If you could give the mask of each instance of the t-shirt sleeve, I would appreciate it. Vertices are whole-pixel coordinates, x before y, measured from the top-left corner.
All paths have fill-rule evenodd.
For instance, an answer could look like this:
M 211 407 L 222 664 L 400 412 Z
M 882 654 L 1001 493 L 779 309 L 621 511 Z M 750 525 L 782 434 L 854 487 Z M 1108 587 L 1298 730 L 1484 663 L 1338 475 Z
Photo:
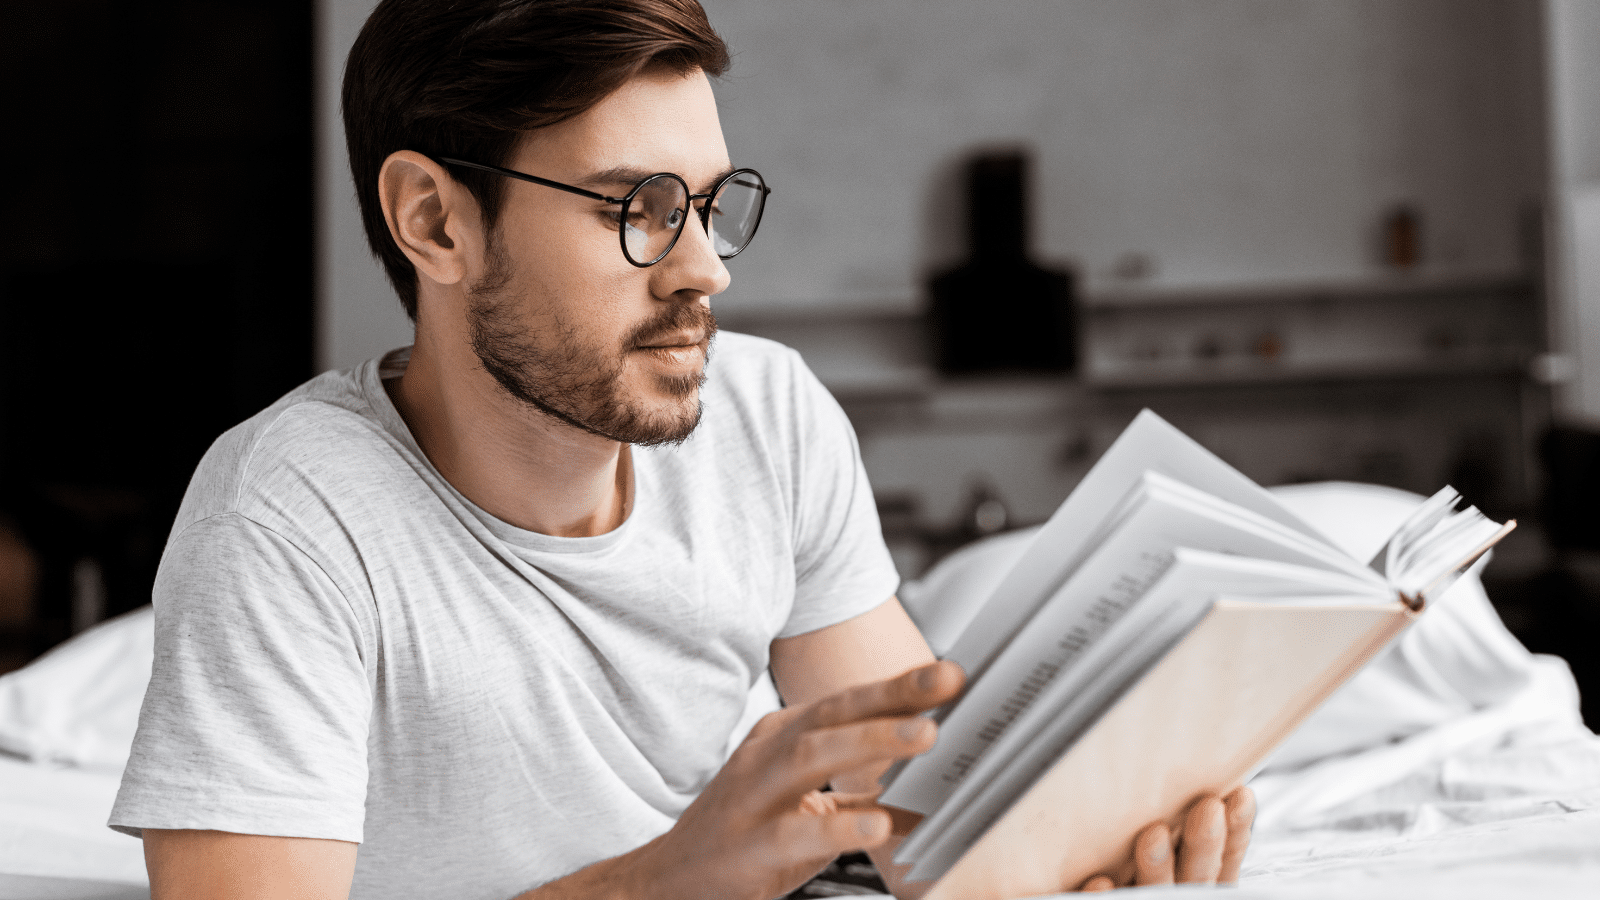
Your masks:
M 156 632 L 153 671 L 128 764 L 109 821 L 111 828 L 138 836 L 143 828 L 224 830 L 239 833 L 362 841 L 367 777 L 367 735 L 371 705 L 361 625 L 341 591 L 312 559 L 283 537 L 241 515 L 225 514 L 198 521 L 173 537 L 163 557 L 154 590 Z
M 779 638 L 813 631 L 858 616 L 882 604 L 898 589 L 899 577 L 883 539 L 873 494 L 868 481 L 854 430 L 840 406 L 794 352 L 790 350 L 794 373 L 792 388 L 797 421 L 794 503 L 796 585 L 794 605 Z

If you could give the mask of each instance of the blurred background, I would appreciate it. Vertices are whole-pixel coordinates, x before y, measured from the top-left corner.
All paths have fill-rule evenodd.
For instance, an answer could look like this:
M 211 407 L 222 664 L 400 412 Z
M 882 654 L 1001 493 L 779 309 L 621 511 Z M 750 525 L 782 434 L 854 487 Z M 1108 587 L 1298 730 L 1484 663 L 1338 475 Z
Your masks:
M 701 0 L 736 55 L 716 90 L 734 163 L 759 168 L 775 190 L 758 240 L 730 266 L 735 283 L 715 305 L 724 328 L 767 335 L 798 348 L 852 417 L 901 574 L 912 578 L 949 549 L 982 535 L 1044 520 L 1138 409 L 1150 406 L 1262 484 L 1351 479 L 1427 493 L 1448 482 L 1493 516 L 1522 522 L 1484 576 L 1506 622 L 1532 649 L 1564 654 L 1600 700 L 1600 328 L 1600 4 L 1575 0 L 909 0 Z M 0 14 L 0 62 L 11 90 L 0 248 L 0 670 L 13 668 L 87 625 L 142 604 L 189 472 L 213 437 L 309 377 L 409 342 L 409 325 L 363 242 L 337 116 L 338 74 L 372 0 L 87 0 L 73 4 L 8 4 Z

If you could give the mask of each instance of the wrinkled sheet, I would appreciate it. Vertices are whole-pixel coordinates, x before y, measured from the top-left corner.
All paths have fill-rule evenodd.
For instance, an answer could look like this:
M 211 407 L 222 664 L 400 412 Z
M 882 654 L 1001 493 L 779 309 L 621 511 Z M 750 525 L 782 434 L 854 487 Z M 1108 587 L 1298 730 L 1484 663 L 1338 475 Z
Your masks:
M 1262 814 L 1242 873 L 1240 897 L 1362 896 L 1367 897 L 1600 897 L 1600 740 L 1579 723 L 1571 677 L 1561 660 L 1534 657 L 1534 675 L 1523 690 L 1499 704 L 1388 745 L 1314 764 L 1298 771 L 1262 776 L 1254 782 Z

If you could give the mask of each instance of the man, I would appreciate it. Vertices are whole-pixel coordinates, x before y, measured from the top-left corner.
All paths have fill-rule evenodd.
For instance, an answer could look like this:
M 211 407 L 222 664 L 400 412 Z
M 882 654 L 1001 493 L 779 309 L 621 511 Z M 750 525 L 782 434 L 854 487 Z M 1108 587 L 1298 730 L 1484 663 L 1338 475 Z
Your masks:
M 794 888 L 840 852 L 871 847 L 895 888 L 890 816 L 871 802 L 877 772 L 933 745 L 934 725 L 918 715 L 958 693 L 961 673 L 933 658 L 893 596 L 896 583 L 847 421 L 791 351 L 753 338 L 724 334 L 708 367 L 715 326 L 708 301 L 730 282 L 724 263 L 752 238 L 768 192 L 758 173 L 731 168 L 708 78 L 723 71 L 728 55 L 694 0 L 384 0 L 353 47 L 343 90 L 347 137 L 369 238 L 417 327 L 414 346 L 348 372 L 324 374 L 219 439 L 196 473 L 157 577 L 157 664 L 111 825 L 144 837 L 154 897 L 774 897 Z M 1141 837 L 1143 881 L 1232 879 L 1247 839 L 1248 793 L 1196 805 L 1176 856 L 1163 827 Z M 725 746 L 751 686 L 769 667 L 786 702 L 725 760 Z

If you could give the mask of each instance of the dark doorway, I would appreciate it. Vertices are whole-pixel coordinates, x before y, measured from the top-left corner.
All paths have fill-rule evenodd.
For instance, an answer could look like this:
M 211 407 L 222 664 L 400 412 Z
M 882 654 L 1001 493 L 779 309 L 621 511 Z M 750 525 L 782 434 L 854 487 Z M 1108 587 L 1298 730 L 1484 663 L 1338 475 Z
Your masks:
M 8 91 L 7 170 L 15 176 L 0 202 L 0 512 L 26 544 L 38 571 L 25 623 L 0 629 L 13 653 L 35 654 L 85 623 L 147 603 L 156 563 L 192 468 L 215 437 L 311 375 L 313 362 L 312 4 L 279 0 L 90 0 L 72 4 L 9 4 L 0 15 L 0 66 Z

